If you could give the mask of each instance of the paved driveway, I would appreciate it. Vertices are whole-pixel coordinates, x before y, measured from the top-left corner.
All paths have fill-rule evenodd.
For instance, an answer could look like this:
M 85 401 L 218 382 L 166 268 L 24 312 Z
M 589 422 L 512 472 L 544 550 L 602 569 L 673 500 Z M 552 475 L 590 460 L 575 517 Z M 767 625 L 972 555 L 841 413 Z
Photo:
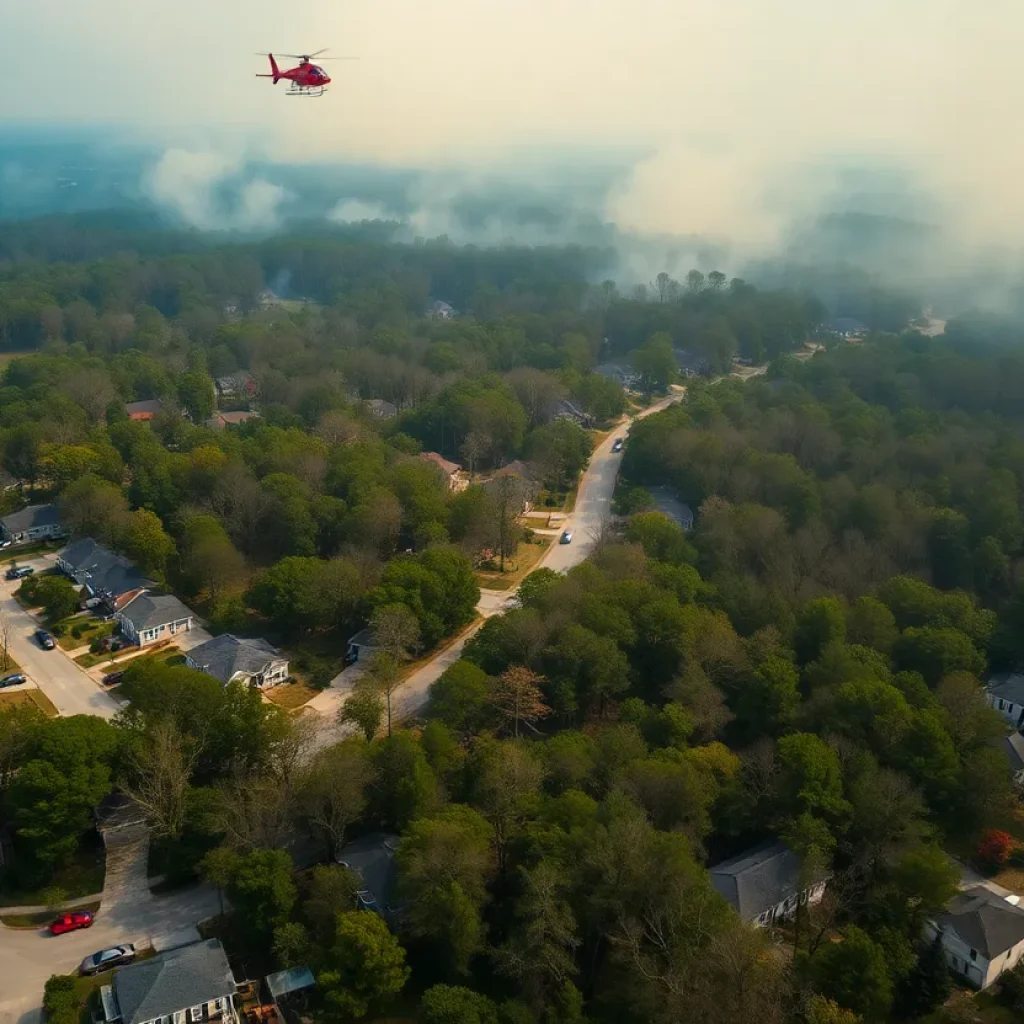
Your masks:
M 107 868 L 101 905 L 92 928 L 55 937 L 44 930 L 13 930 L 0 927 L 0 1024 L 37 1024 L 41 1018 L 41 1001 L 45 982 L 53 973 L 73 973 L 84 957 L 101 949 L 124 942 L 133 942 L 139 948 L 151 945 L 161 946 L 162 938 L 188 929 L 219 912 L 219 900 L 214 890 L 201 885 L 161 897 L 151 895 L 146 879 L 148 841 L 144 829 L 125 833 L 107 843 Z
M 11 596 L 21 581 L 8 581 L 0 575 L 0 609 L 9 626 L 9 644 L 11 653 L 29 679 L 37 685 L 54 704 L 61 715 L 89 714 L 110 719 L 121 706 L 104 691 L 101 686 L 59 648 L 48 651 L 41 649 L 32 634 L 40 624 Z M 34 565 L 38 572 L 51 567 L 52 561 L 36 558 L 18 564 Z

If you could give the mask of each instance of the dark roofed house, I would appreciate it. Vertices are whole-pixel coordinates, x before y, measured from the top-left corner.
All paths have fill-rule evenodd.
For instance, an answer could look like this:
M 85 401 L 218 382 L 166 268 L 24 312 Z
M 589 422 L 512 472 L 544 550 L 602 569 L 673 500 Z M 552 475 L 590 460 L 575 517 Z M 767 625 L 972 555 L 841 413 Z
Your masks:
M 190 631 L 194 623 L 194 613 L 173 595 L 144 592 L 133 597 L 116 610 L 115 615 L 123 634 L 134 643 L 144 646 L 164 640 L 179 633 Z
M 1012 673 L 992 675 L 986 685 L 986 697 L 990 706 L 1001 713 L 1008 721 L 1019 729 L 1024 723 L 1024 675 Z
M 127 403 L 126 408 L 129 419 L 135 421 L 147 421 L 151 420 L 163 410 L 163 403 L 158 399 L 151 399 Z
M 350 638 L 348 642 L 348 647 L 345 659 L 347 663 L 354 663 L 362 660 L 366 662 L 378 649 L 373 640 L 370 628 L 364 628 Z
M 203 1021 L 229 1021 L 236 1024 L 238 1019 L 233 1003 L 236 986 L 224 949 L 218 940 L 211 939 L 160 954 L 148 960 L 120 968 L 115 972 L 111 988 L 116 1018 L 122 1024 L 191 1024 Z
M 57 554 L 56 562 L 59 568 L 93 596 L 98 597 L 115 610 L 133 596 L 156 585 L 128 560 L 104 547 L 91 538 L 83 538 L 70 544 Z
M 288 679 L 288 661 L 280 651 L 263 639 L 252 639 L 238 638 L 230 634 L 224 634 L 194 648 L 186 656 L 187 665 L 217 678 L 226 685 L 234 680 L 259 689 L 273 686 Z
M 39 504 L 30 506 L 4 517 L 0 521 L 4 539 L 15 545 L 30 543 L 63 536 L 66 532 L 61 524 L 58 507 L 52 504 Z
M 942 946 L 949 966 L 976 988 L 983 989 L 992 984 L 1002 972 L 1015 966 L 1024 954 L 1024 910 L 979 884 L 967 889 L 953 898 L 946 906 L 945 911 L 928 922 L 927 930 L 929 939 L 941 934 Z
M 776 920 L 787 918 L 793 914 L 798 904 L 819 902 L 824 892 L 826 882 L 823 878 L 801 889 L 802 862 L 800 856 L 780 841 L 768 841 L 740 855 L 709 868 L 713 886 L 734 908 L 742 919 L 761 925 L 769 925 Z

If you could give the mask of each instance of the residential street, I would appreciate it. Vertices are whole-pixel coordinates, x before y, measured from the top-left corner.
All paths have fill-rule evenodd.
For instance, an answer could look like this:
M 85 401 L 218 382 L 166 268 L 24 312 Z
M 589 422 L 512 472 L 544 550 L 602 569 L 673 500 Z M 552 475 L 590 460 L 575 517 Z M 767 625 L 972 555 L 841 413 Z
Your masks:
M 555 542 L 539 565 L 563 573 L 584 561 L 593 548 L 605 521 L 611 513 L 611 504 L 623 454 L 611 452 L 615 438 L 628 436 L 629 424 L 624 423 L 599 445 L 581 479 L 575 509 L 564 521 L 562 529 L 573 529 L 573 541 L 566 545 Z M 458 660 L 467 641 L 483 623 L 479 620 L 469 631 L 412 674 L 395 694 L 393 714 L 398 719 L 416 714 L 428 703 L 430 688 L 445 670 Z M 319 738 L 322 745 L 341 738 L 345 730 L 336 725 L 336 715 L 351 691 L 360 669 L 351 665 L 335 678 L 331 687 L 309 702 L 307 708 L 321 716 L 323 723 Z M 515 591 L 503 592 L 484 590 L 476 608 L 482 619 L 501 613 L 515 602 Z M 685 394 L 685 388 L 678 388 L 669 395 L 642 412 L 637 418 L 643 418 L 681 400 Z
M 88 714 L 110 719 L 119 708 L 117 702 L 102 690 L 101 686 L 59 649 L 47 651 L 40 648 L 33 636 L 38 624 L 12 596 L 21 581 L 7 581 L 0 573 L 0 608 L 10 627 L 9 640 L 10 652 L 30 681 L 36 684 L 53 703 L 61 715 Z M 30 558 L 18 564 L 32 565 L 39 572 L 52 566 L 52 561 L 41 558 Z

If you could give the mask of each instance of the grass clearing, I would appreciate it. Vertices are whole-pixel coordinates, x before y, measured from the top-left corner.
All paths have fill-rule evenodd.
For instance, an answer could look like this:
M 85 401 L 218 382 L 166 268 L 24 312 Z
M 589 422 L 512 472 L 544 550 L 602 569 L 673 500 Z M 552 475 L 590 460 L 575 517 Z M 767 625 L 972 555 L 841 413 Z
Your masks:
M 293 680 L 293 681 L 281 683 L 265 691 L 264 696 L 274 704 L 289 711 L 298 709 L 302 707 L 317 695 L 320 691 L 304 682 Z
M 504 573 L 486 570 L 477 570 L 476 577 L 482 588 L 500 591 L 514 589 L 541 561 L 550 547 L 552 538 L 544 537 L 533 541 L 519 543 L 515 557 L 506 560 L 506 569 Z
M 1003 868 L 994 876 L 989 880 L 995 883 L 1018 894 L 1024 895 L 1024 868 L 1011 866 L 1008 866 Z
M 34 687 L 27 687 L 26 689 L 10 691 L 0 691 L 0 710 L 21 705 L 34 705 L 48 717 L 53 718 L 58 717 L 59 713 L 56 707 L 42 691 Z
M 58 913 L 86 910 L 97 911 L 100 906 L 100 901 L 96 900 L 62 908 L 60 912 L 48 910 L 32 914 L 6 914 L 0 913 L 0 923 L 9 928 L 18 929 L 37 929 L 45 926 L 56 917 Z

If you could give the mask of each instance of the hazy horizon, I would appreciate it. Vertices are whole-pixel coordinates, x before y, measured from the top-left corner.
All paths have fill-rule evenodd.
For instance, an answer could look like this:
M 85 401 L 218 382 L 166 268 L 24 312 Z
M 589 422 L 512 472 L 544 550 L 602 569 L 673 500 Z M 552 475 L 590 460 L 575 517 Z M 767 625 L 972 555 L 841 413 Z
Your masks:
M 511 188 L 567 208 L 569 221 L 611 225 L 633 237 L 698 239 L 736 264 L 785 253 L 825 216 L 852 214 L 897 218 L 928 227 L 929 237 L 906 270 L 912 278 L 961 274 L 976 262 L 1016 268 L 1024 201 L 1017 183 L 1022 150 L 1007 129 L 1024 96 L 1024 85 L 1008 72 L 1024 9 L 996 0 L 980 20 L 962 0 L 868 0 L 856 6 L 802 0 L 696 0 L 684 5 L 655 0 L 597 6 L 578 0 L 524 0 L 513 7 L 482 0 L 446 0 L 426 8 L 405 0 L 356 0 L 340 6 L 316 0 L 296 10 L 262 0 L 182 1 L 174 5 L 107 0 L 85 7 L 60 0 L 0 10 L 0 36 L 15 43 L 0 90 L 0 120 L 37 129 L 69 125 L 118 130 L 159 152 L 138 183 L 150 197 L 198 226 L 273 226 L 292 198 L 288 182 L 251 170 L 262 159 L 311 168 L 341 165 L 414 172 L 404 199 L 411 231 L 443 234 L 463 199 Z M 266 69 L 256 51 L 318 49 L 361 58 L 328 65 L 335 84 L 322 100 L 295 99 L 253 75 Z M 339 189 L 331 215 L 343 220 L 389 215 L 395 208 Z M 245 176 L 232 218 L 218 220 L 212 196 Z M 499 217 L 481 239 L 499 242 L 509 225 Z

